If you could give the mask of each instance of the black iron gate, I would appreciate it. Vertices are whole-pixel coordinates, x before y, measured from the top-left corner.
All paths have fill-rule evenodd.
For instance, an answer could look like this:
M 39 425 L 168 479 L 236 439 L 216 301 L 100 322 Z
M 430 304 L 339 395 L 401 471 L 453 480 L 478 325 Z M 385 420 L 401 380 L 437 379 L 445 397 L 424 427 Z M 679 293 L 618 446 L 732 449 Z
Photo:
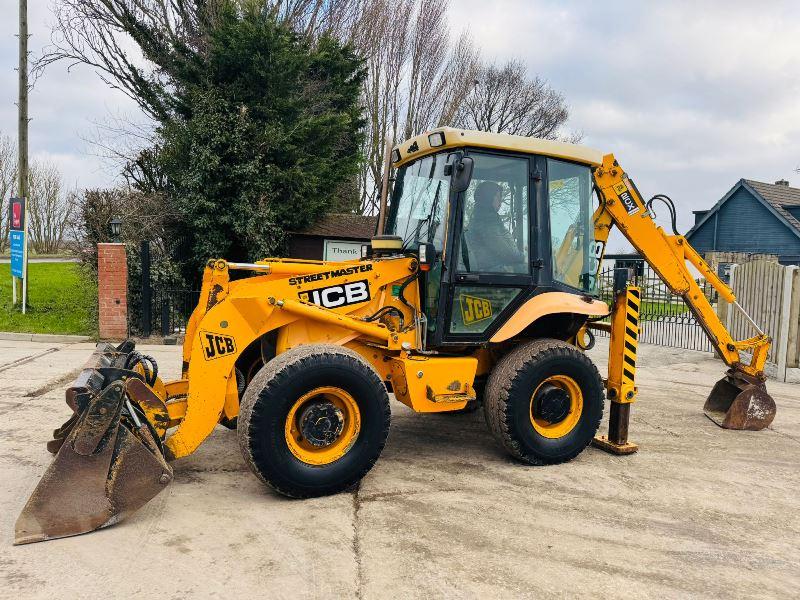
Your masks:
M 642 288 L 642 299 L 640 307 L 640 326 L 639 341 L 665 346 L 709 352 L 713 351 L 712 345 L 701 326 L 682 297 L 672 293 L 654 271 L 647 265 L 642 262 L 638 269 L 632 269 L 633 276 L 631 282 Z M 601 272 L 598 283 L 601 299 L 610 304 L 613 300 L 614 269 L 608 269 Z M 717 291 L 702 278 L 698 283 L 701 289 L 713 306 L 718 302 Z M 606 332 L 596 331 L 597 335 L 608 336 Z
M 164 337 L 183 334 L 191 314 L 199 301 L 200 290 L 190 289 L 181 289 L 157 285 L 153 286 L 151 280 L 151 259 L 149 242 L 144 241 L 140 249 L 141 276 L 138 302 L 133 306 L 135 314 L 131 315 L 130 324 L 131 333 L 144 338 L 156 335 Z
M 153 331 L 159 331 L 161 336 L 179 335 L 185 333 L 187 323 L 194 309 L 199 302 L 200 290 L 162 289 L 154 290 L 153 298 L 156 310 L 152 310 L 151 319 Z

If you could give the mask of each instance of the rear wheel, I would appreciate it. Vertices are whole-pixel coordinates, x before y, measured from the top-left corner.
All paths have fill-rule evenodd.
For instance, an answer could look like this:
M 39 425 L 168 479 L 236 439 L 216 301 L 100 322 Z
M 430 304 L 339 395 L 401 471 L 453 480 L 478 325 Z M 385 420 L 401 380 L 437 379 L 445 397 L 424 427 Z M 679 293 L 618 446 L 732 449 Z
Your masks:
M 595 366 L 585 354 L 573 346 L 561 341 L 548 339 L 531 342 L 516 349 L 501 360 L 490 375 L 486 390 L 484 408 L 487 425 L 494 436 L 511 455 L 530 464 L 554 464 L 572 459 L 590 443 L 597 431 L 602 417 L 604 400 L 603 383 Z
M 382 451 L 388 434 L 390 415 L 389 399 L 385 386 L 373 369 L 355 352 L 332 345 L 309 345 L 290 350 L 266 364 L 248 385 L 240 409 L 238 435 L 243 456 L 257 476 L 280 493 L 292 497 L 310 497 L 336 493 L 354 485 L 368 472 Z

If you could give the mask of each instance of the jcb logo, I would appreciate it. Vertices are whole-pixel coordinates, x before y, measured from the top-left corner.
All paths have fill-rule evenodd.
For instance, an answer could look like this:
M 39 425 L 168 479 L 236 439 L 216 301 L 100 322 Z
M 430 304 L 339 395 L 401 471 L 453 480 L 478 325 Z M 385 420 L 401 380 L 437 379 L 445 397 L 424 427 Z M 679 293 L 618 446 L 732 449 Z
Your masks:
M 204 353 L 204 359 L 210 360 L 235 353 L 236 347 L 234 338 L 230 336 L 201 331 L 200 337 Z
M 492 317 L 492 306 L 491 301 L 487 299 L 461 294 L 460 301 L 463 324 L 472 324 Z
M 304 301 L 328 308 L 335 308 L 363 302 L 370 300 L 370 293 L 367 279 L 359 281 L 299 292 L 299 298 Z

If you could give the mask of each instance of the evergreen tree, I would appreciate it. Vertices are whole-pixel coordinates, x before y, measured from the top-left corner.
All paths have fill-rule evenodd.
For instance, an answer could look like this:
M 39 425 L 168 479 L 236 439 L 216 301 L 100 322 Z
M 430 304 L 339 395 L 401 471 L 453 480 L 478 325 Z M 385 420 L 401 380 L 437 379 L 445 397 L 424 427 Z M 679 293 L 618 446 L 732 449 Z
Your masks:
M 223 257 L 233 261 L 251 261 L 281 252 L 287 232 L 301 229 L 330 211 L 358 209 L 358 196 L 350 190 L 359 170 L 363 123 L 359 106 L 359 94 L 364 75 L 361 63 L 350 48 L 327 36 L 310 43 L 263 11 L 236 8 L 227 3 L 209 25 L 207 41 L 202 52 L 166 51 L 161 61 L 169 64 L 169 74 L 156 97 L 170 99 L 171 110 L 160 119 L 157 146 L 147 149 L 129 169 L 142 186 L 165 194 L 179 217 L 166 228 L 176 243 L 185 278 L 195 280 L 206 258 Z

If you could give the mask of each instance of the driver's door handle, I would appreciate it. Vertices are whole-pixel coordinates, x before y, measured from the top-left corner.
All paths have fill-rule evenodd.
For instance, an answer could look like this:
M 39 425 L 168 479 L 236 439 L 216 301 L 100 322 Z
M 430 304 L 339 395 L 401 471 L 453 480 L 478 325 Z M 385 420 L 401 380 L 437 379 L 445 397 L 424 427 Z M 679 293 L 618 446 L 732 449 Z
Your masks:
M 475 274 L 456 274 L 456 282 L 479 282 L 480 280 L 479 275 Z

